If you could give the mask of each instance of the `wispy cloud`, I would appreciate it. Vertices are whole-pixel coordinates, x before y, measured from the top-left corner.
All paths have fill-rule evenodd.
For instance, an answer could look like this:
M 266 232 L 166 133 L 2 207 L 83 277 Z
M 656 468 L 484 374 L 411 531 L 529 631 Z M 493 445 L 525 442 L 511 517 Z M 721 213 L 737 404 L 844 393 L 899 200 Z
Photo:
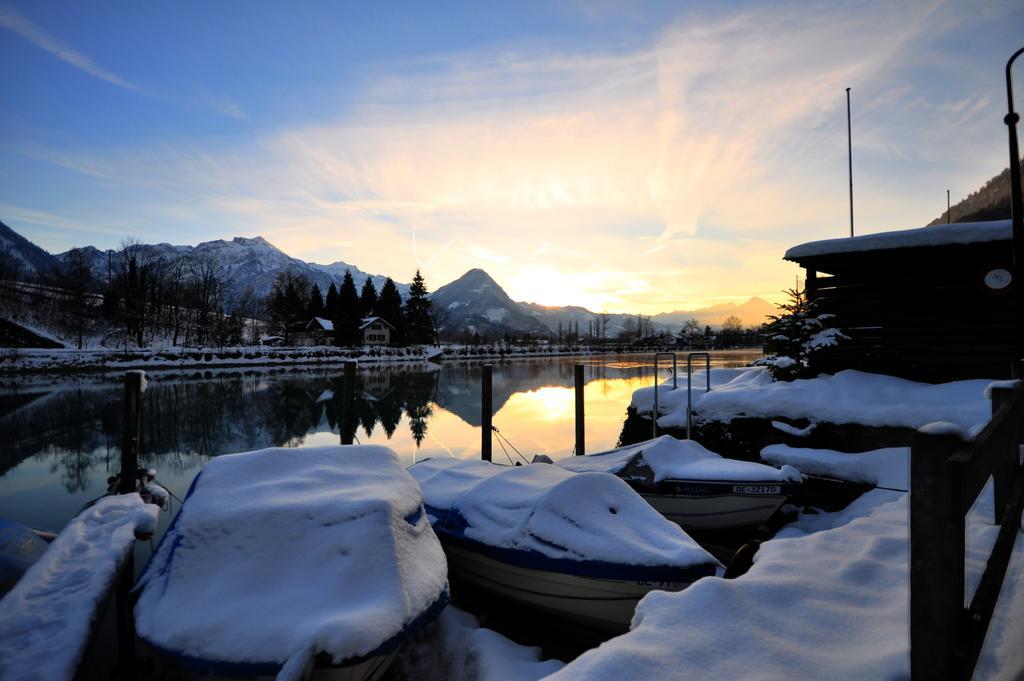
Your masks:
M 345 119 L 285 129 L 264 137 L 153 150 L 141 165 L 135 152 L 85 167 L 119 166 L 123 181 L 173 187 L 189 197 L 197 218 L 275 235 L 275 243 L 307 259 L 356 261 L 362 268 L 407 278 L 418 265 L 440 284 L 483 262 L 516 298 L 583 303 L 602 309 L 656 310 L 699 306 L 700 301 L 790 286 L 793 269 L 778 258 L 789 243 L 828 236 L 832 225 L 846 225 L 844 87 L 853 86 L 859 108 L 855 128 L 855 152 L 895 166 L 890 174 L 858 182 L 858 220 L 875 228 L 913 225 L 933 217 L 914 193 L 933 165 L 907 172 L 906 161 L 936 153 L 932 138 L 942 138 L 945 166 L 963 174 L 961 157 L 989 160 L 976 144 L 989 103 L 973 79 L 961 78 L 947 96 L 926 92 L 912 80 L 910 53 L 945 39 L 968 19 L 969 6 L 929 1 L 908 3 L 862 2 L 852 6 L 775 4 L 726 15 L 722 9 L 687 13 L 641 47 L 600 52 L 480 50 L 419 60 L 366 79 L 372 84 Z
M 0 6 L 0 26 L 15 33 L 59 59 L 95 77 L 117 86 L 148 97 L 158 97 L 156 94 L 97 65 L 91 58 L 53 36 L 44 29 L 26 18 L 11 7 Z

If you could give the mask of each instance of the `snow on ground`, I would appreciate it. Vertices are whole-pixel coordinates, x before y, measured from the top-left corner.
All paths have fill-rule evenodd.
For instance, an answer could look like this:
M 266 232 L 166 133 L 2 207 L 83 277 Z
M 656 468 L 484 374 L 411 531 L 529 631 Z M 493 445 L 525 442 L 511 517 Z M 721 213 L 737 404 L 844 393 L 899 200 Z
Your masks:
M 598 471 L 616 474 L 638 455 L 654 474 L 654 483 L 669 479 L 680 480 L 775 481 L 799 482 L 801 477 L 797 469 L 783 464 L 780 469 L 762 464 L 725 458 L 707 449 L 694 440 L 679 440 L 667 434 L 655 439 L 601 453 L 576 457 L 567 457 L 557 461 L 555 465 L 575 472 Z
M 436 516 L 455 511 L 467 524 L 464 533 L 467 538 L 495 547 L 537 552 L 551 558 L 574 560 L 593 560 L 629 565 L 686 566 L 717 563 L 714 558 L 700 547 L 682 530 L 655 511 L 624 482 L 613 475 L 592 472 L 575 474 L 547 463 L 513 467 L 475 460 L 439 459 L 423 460 L 408 469 L 420 484 L 428 511 Z
M 804 474 L 824 476 L 905 491 L 909 489 L 909 447 L 886 448 L 857 453 L 848 453 L 825 449 L 797 448 L 782 444 L 765 446 L 760 455 L 763 460 L 777 466 L 790 465 Z
M 1012 225 L 1010 219 L 999 220 L 941 225 L 863 235 L 851 238 L 837 238 L 806 243 L 792 247 L 784 255 L 784 259 L 795 259 L 826 255 L 898 248 L 968 244 L 1012 239 Z
M 561 669 L 565 664 L 557 660 L 542 661 L 540 648 L 520 645 L 492 630 L 481 627 L 473 615 L 450 606 L 441 613 L 436 622 L 426 629 L 401 651 L 394 666 L 396 678 L 412 681 L 535 681 Z
M 550 677 L 551 681 L 689 678 L 699 679 L 740 678 L 744 679 L 825 678 L 832 680 L 888 679 L 909 677 L 908 604 L 908 523 L 907 494 L 873 489 L 839 513 L 805 514 L 760 548 L 750 572 L 734 580 L 702 579 L 678 593 L 652 592 L 639 603 L 630 631 L 586 653 Z M 983 670 L 996 670 L 1001 678 L 1019 678 L 1024 669 L 1019 644 L 1024 600 L 1020 578 L 1008 586 L 986 649 Z M 990 487 L 969 519 L 968 582 L 976 581 L 979 567 L 997 527 L 991 524 Z M 1017 540 L 1013 569 L 1024 572 L 1024 542 Z
M 789 382 L 772 382 L 769 374 L 761 367 L 744 371 L 728 382 L 713 388 L 709 393 L 694 394 L 695 420 L 728 422 L 737 417 L 808 419 L 813 422 L 918 428 L 937 421 L 953 423 L 962 435 L 973 436 L 991 417 L 991 405 L 985 390 L 993 381 L 983 379 L 965 380 L 939 384 L 922 383 L 885 375 L 848 370 L 832 375 L 824 374 L 812 379 L 799 379 Z M 686 423 L 686 388 L 684 383 L 674 392 L 661 385 L 660 401 L 668 407 L 658 422 L 661 427 L 683 427 Z M 652 394 L 643 389 L 634 392 L 633 405 L 642 414 L 651 412 Z
M 151 534 L 156 526 L 158 507 L 143 502 L 138 493 L 102 498 L 79 514 L 64 528 L 42 556 L 0 602 L 0 677 L 6 681 L 71 679 L 88 641 L 94 616 L 109 590 L 137 534 Z
M 141 594 L 135 610 L 138 634 L 160 648 L 210 660 L 276 664 L 300 660 L 323 650 L 336 661 L 370 653 L 435 603 L 447 589 L 447 570 L 443 552 L 422 510 L 419 488 L 389 448 L 366 445 L 300 449 L 274 448 L 214 458 L 203 468 L 173 526 L 167 532 L 140 581 Z

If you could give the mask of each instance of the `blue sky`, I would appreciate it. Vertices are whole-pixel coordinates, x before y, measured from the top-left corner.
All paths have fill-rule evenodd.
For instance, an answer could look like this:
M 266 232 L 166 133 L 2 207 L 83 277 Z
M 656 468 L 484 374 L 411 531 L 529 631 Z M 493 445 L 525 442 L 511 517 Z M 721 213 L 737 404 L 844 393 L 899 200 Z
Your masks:
M 124 237 L 181 243 L 261 234 L 290 254 L 320 263 L 341 260 L 406 281 L 419 266 L 435 288 L 477 265 L 486 268 L 519 300 L 651 312 L 777 294 L 797 272 L 779 258 L 791 244 L 847 233 L 844 87 L 853 87 L 855 185 L 858 233 L 922 225 L 943 211 L 947 186 L 956 200 L 1007 165 L 1001 65 L 1024 38 L 1024 7 L 1018 2 L 691 3 L 356 3 L 0 3 L 0 5 L 0 219 L 54 253 L 83 243 L 115 248 Z

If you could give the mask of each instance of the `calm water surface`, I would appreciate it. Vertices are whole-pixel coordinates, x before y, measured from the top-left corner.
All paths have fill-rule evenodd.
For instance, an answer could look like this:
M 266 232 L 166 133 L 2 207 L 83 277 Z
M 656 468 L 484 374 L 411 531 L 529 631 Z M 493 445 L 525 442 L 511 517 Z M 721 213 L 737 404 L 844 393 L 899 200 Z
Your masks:
M 181 499 L 204 462 L 218 455 L 273 446 L 305 447 L 340 443 L 342 376 L 340 369 L 287 369 L 148 372 L 149 386 L 144 395 L 140 466 L 157 469 L 157 480 Z M 122 389 L 120 374 L 61 377 L 24 377 L 0 382 L 0 516 L 40 529 L 58 531 L 89 501 L 104 493 L 108 476 L 118 472 Z M 527 459 L 540 452 L 557 459 L 572 454 L 574 431 L 573 364 L 585 364 L 586 442 L 590 453 L 612 448 L 617 442 L 633 390 L 653 383 L 652 356 L 633 355 L 524 359 L 493 363 L 493 424 Z M 359 367 L 354 438 L 359 442 L 388 445 L 408 464 L 430 456 L 479 457 L 481 363 L 464 362 L 441 365 L 383 365 Z M 714 366 L 743 366 L 760 356 L 759 350 L 714 353 Z M 160 534 L 178 509 L 175 502 L 170 513 L 161 514 Z M 508 463 L 496 437 L 493 460 Z

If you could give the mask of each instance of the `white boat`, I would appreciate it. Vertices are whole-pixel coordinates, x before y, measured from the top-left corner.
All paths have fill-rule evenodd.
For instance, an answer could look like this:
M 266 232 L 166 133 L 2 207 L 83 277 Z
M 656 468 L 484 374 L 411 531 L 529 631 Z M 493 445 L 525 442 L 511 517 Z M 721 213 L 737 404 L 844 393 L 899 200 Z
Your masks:
M 409 471 L 420 482 L 428 515 L 447 555 L 452 577 L 508 599 L 603 630 L 621 631 L 628 628 L 637 602 L 652 590 L 681 591 L 699 578 L 720 574 L 720 564 L 684 532 L 657 514 L 620 479 L 604 473 L 575 474 L 552 466 L 538 465 L 508 467 L 475 460 L 431 459 L 414 464 Z
M 303 449 L 276 448 L 214 458 L 197 476 L 182 507 L 140 579 L 135 614 L 139 637 L 180 676 L 240 679 L 315 679 L 335 681 L 370 681 L 383 676 L 403 641 L 441 612 L 448 600 L 446 558 L 425 514 L 418 487 L 389 449 L 376 446 L 340 446 Z
M 775 514 L 802 481 L 802 477 L 796 469 L 786 465 L 779 469 L 765 464 L 723 458 L 692 440 L 679 440 L 667 434 L 655 439 L 597 454 L 560 459 L 556 465 L 575 472 L 600 471 L 616 474 L 662 515 L 689 531 L 718 531 L 761 526 Z

